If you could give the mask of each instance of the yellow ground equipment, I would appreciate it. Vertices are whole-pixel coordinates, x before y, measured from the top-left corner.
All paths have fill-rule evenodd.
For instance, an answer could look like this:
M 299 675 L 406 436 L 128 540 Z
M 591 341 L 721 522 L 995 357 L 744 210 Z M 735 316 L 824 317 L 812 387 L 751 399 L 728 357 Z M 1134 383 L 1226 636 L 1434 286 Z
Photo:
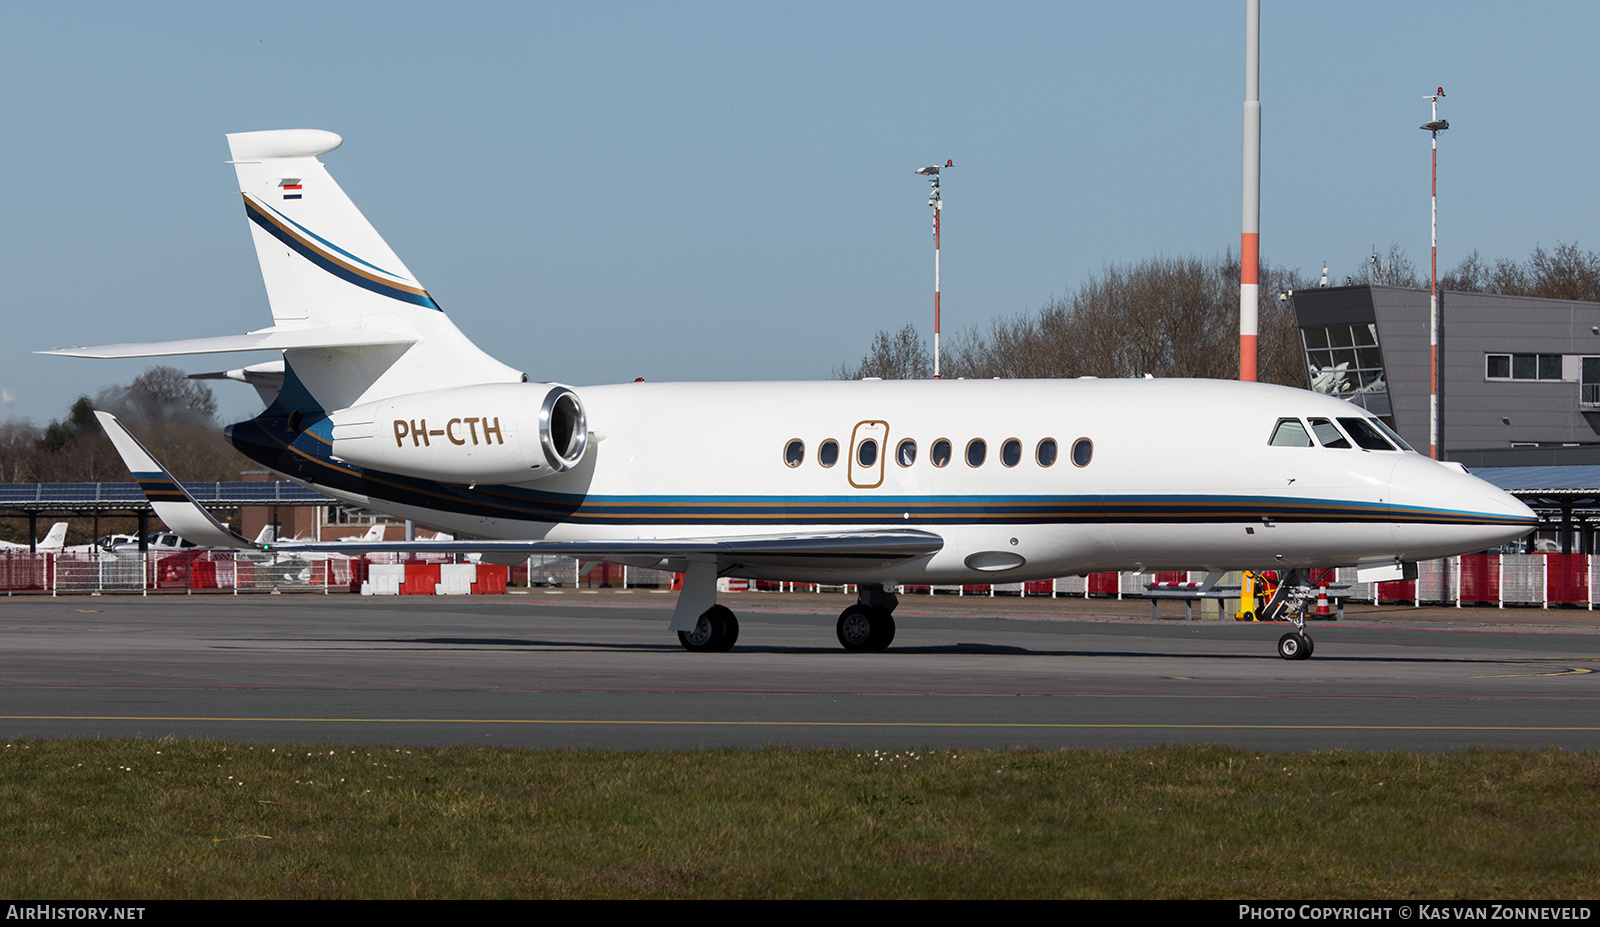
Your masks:
M 1259 573 L 1252 571 L 1244 571 L 1239 609 L 1235 616 L 1237 621 L 1255 621 L 1264 612 L 1276 593 L 1279 583 L 1278 574 L 1273 571 Z

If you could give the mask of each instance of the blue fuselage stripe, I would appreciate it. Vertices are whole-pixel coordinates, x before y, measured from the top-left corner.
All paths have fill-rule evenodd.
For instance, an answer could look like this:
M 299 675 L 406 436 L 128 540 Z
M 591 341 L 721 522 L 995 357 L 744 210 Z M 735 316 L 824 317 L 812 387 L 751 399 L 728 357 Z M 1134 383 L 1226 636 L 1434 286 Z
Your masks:
M 247 213 L 253 222 L 293 250 L 317 266 L 347 282 L 387 297 L 431 309 L 443 311 L 426 293 L 414 293 L 361 274 L 315 249 L 291 234 L 258 209 L 255 203 L 246 199 Z

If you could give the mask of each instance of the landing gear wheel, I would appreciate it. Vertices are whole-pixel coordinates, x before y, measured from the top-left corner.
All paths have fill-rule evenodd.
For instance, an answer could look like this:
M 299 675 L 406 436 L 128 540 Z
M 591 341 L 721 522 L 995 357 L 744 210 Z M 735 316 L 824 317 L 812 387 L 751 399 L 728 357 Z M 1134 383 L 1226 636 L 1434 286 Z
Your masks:
M 894 638 L 896 629 L 892 616 L 886 609 L 870 607 L 857 604 L 846 608 L 840 616 L 837 626 L 837 637 L 846 650 L 865 652 L 881 651 L 887 648 Z
M 735 615 L 724 606 L 715 605 L 700 616 L 694 629 L 688 632 L 678 631 L 678 637 L 683 647 L 692 652 L 727 652 L 738 639 L 739 627 Z
M 1311 656 L 1314 646 L 1310 638 L 1299 632 L 1288 632 L 1281 636 L 1278 643 L 1278 653 L 1284 660 L 1304 660 Z

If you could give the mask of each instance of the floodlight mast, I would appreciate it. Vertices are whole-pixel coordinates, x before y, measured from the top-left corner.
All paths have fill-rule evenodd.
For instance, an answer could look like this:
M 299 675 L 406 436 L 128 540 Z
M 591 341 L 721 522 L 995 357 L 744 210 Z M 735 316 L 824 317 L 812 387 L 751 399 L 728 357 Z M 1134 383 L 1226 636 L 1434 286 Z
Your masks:
M 1419 128 L 1430 132 L 1432 153 L 1430 290 L 1430 397 L 1429 418 L 1430 434 L 1429 449 L 1431 458 L 1440 460 L 1442 443 L 1440 410 L 1438 393 L 1439 379 L 1438 349 L 1441 322 L 1437 284 L 1437 135 L 1450 127 L 1448 121 L 1438 119 L 1437 101 L 1446 95 L 1440 86 L 1434 94 L 1422 96 L 1431 103 L 1431 120 Z
M 942 211 L 942 198 L 940 192 L 940 174 L 942 169 L 953 167 L 953 160 L 948 160 L 943 166 L 935 165 L 916 169 L 915 174 L 929 176 L 931 189 L 928 204 L 934 209 L 933 222 L 933 234 L 935 241 L 935 281 L 933 357 L 935 379 L 940 378 L 940 266 L 940 219 Z
M 1260 35 L 1260 0 L 1246 0 L 1246 94 L 1243 124 L 1243 182 L 1239 319 L 1240 323 L 1239 380 L 1257 381 L 1257 356 L 1259 289 L 1260 164 L 1261 108 L 1259 94 Z

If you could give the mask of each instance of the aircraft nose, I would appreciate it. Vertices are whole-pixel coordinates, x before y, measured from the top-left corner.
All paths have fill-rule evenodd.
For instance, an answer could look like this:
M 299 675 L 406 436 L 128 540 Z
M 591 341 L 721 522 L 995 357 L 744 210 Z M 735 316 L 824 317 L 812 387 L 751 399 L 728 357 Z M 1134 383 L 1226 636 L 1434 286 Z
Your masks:
M 1537 525 L 1537 514 L 1516 498 L 1487 482 L 1451 466 L 1414 454 L 1406 454 L 1391 476 L 1391 503 L 1395 512 L 1395 535 L 1403 560 L 1422 560 L 1486 550 L 1525 535 Z

